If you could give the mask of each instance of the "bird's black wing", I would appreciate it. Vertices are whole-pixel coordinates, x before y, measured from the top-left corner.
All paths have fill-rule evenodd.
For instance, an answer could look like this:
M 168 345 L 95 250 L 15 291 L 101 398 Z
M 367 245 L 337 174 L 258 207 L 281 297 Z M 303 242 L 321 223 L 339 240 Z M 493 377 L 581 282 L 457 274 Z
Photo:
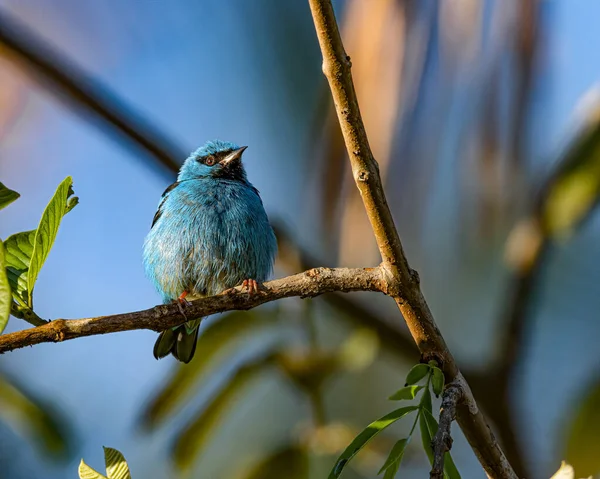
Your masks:
M 152 228 L 161 216 L 163 211 L 162 212 L 162 208 L 168 196 L 169 192 L 170 192 L 180 184 L 180 182 L 176 182 L 172 184 L 164 191 L 164 192 L 161 197 L 162 199 L 156 212 L 154 216 L 153 221 L 151 227 Z

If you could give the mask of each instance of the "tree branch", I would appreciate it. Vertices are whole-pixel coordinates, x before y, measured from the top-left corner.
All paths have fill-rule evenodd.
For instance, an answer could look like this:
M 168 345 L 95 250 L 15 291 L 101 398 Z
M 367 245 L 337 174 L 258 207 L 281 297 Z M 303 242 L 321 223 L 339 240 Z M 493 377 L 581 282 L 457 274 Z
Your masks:
M 252 295 L 242 293 L 241 286 L 218 295 L 196 300 L 185 311 L 187 318 L 198 318 L 230 310 L 247 310 L 268 302 L 284 298 L 298 296 L 302 298 L 313 297 L 330 292 L 373 291 L 387 293 L 388 287 L 380 266 L 375 268 L 316 268 L 294 275 L 265 283 L 259 293 Z M 58 319 L 41 326 L 0 336 L 0 354 L 24 347 L 42 343 L 63 341 L 87 336 L 142 329 L 160 331 L 177 326 L 185 321 L 175 303 L 135 312 L 90 318 L 71 320 Z
M 406 258 L 386 200 L 379 173 L 379 169 L 371 151 L 359 108 L 351 74 L 351 62 L 344 49 L 330 0 L 309 0 L 316 31 L 323 57 L 323 71 L 329 83 L 342 132 L 350 160 L 354 178 L 364 203 L 383 261 L 382 265 L 389 287 L 388 294 L 394 298 L 422 355 L 426 358 L 435 358 L 442 366 L 448 383 L 463 378 L 437 326 L 420 289 L 418 275 L 410 268 Z M 513 479 L 517 477 L 499 446 L 467 386 L 465 392 L 469 406 L 460 405 L 457 409 L 458 421 L 467 439 L 489 477 Z
M 463 391 L 459 383 L 450 383 L 444 391 L 441 406 L 438 431 L 432 441 L 432 445 L 434 456 L 434 460 L 432 469 L 430 473 L 430 479 L 443 479 L 444 475 L 444 459 L 446 452 L 450 451 L 452 444 L 452 438 L 450 434 L 451 426 L 456 417 L 456 408 L 463 395 Z

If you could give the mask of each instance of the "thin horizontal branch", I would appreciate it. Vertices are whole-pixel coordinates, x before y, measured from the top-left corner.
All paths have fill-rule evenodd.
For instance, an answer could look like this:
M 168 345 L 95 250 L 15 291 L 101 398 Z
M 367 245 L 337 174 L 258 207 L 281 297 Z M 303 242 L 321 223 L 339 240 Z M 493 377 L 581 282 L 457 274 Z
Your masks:
M 463 396 L 463 391 L 459 383 L 451 383 L 444 390 L 440 412 L 439 425 L 438 430 L 432 441 L 432 445 L 434 456 L 434 460 L 432 469 L 430 473 L 430 479 L 443 479 L 444 475 L 444 460 L 445 454 L 452 448 L 451 425 L 456 417 L 456 406 Z
M 185 313 L 188 318 L 198 318 L 230 310 L 247 310 L 268 302 L 290 297 L 313 297 L 332 292 L 373 291 L 387 293 L 388 287 L 380 267 L 372 268 L 316 268 L 297 274 L 265 283 L 259 293 L 252 295 L 242 292 L 240 286 L 218 295 L 196 300 L 187 307 Z M 88 336 L 142 329 L 160 331 L 177 326 L 185 321 L 176 304 L 162 305 L 142 311 L 90 318 L 69 320 L 59 319 L 50 322 L 45 325 L 0 336 L 0 354 L 24 347 L 42 343 L 63 341 Z

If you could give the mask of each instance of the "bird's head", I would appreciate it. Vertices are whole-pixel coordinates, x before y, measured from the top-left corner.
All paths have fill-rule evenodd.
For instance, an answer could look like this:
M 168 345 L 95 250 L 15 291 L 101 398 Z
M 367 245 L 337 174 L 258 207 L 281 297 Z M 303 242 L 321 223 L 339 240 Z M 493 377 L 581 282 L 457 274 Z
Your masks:
M 243 182 L 247 181 L 246 174 L 241 160 L 242 154 L 247 147 L 239 147 L 234 143 L 216 140 L 209 141 L 195 151 L 186 159 L 179 172 L 178 181 L 182 181 L 197 178 L 204 178 L 208 177 L 235 180 Z

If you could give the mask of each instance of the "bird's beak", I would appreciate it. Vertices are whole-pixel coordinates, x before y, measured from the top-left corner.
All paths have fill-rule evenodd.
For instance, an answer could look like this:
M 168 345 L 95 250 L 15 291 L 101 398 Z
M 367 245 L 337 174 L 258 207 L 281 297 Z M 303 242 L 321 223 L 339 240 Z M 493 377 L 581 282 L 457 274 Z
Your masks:
M 221 159 L 220 164 L 224 167 L 235 161 L 237 161 L 241 158 L 242 154 L 247 148 L 247 146 L 244 146 L 234 150 L 222 160 Z

